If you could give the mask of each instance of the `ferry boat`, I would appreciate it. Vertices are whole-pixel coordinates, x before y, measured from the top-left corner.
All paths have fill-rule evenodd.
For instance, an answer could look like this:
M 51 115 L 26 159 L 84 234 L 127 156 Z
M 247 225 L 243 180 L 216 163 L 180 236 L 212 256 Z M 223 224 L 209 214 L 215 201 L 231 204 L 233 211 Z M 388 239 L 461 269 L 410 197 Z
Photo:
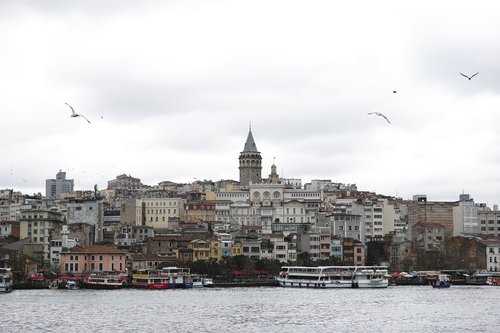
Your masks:
M 13 284 L 11 268 L 0 268 L 0 292 L 11 292 L 13 289 Z
M 294 266 L 284 266 L 281 270 L 280 274 L 276 279 L 279 285 L 285 287 L 325 288 L 386 288 L 389 284 L 387 266 L 322 266 L 316 267 Z
M 161 272 L 168 277 L 169 281 L 169 288 L 193 288 L 193 282 L 192 277 L 190 273 L 190 268 L 168 267 L 164 267 Z
M 91 274 L 85 282 L 84 284 L 86 289 L 120 289 L 125 287 L 125 281 L 120 275 L 116 274 Z
M 132 275 L 132 285 L 134 288 L 153 289 L 168 289 L 170 286 L 169 280 L 170 280 L 169 276 L 161 272 L 162 271 L 143 269 L 141 269 Z

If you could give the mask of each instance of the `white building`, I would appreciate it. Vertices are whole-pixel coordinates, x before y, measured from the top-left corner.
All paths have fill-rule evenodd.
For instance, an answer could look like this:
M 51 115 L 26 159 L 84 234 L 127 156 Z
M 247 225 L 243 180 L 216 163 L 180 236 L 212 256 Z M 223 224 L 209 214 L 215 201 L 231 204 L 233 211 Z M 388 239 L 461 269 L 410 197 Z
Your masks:
M 478 234 L 480 230 L 478 222 L 478 207 L 473 200 L 468 197 L 470 195 L 462 194 L 459 201 L 453 208 L 453 236 L 470 236 Z

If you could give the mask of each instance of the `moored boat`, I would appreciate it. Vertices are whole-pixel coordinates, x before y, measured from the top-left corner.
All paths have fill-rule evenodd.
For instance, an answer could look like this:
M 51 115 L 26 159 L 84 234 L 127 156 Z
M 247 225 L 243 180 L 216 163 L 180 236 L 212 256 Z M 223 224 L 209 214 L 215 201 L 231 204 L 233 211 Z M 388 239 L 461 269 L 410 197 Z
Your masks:
M 11 292 L 13 289 L 13 284 L 11 268 L 0 268 L 0 292 Z
M 213 281 L 211 278 L 205 277 L 198 275 L 193 275 L 192 278 L 192 282 L 193 288 L 206 287 L 213 287 L 214 285 Z
M 281 269 L 280 275 L 276 279 L 279 285 L 285 287 L 325 288 L 384 288 L 388 287 L 389 283 L 386 266 L 323 266 L 315 267 L 293 266 L 286 266 Z
M 451 286 L 451 282 L 447 274 L 439 274 L 436 278 L 430 282 L 433 288 L 448 288 Z
M 85 288 L 92 289 L 119 289 L 124 288 L 126 282 L 120 275 L 116 274 L 91 274 L 85 282 Z
M 190 268 L 168 267 L 164 267 L 161 272 L 168 277 L 169 281 L 169 288 L 193 288 L 193 282 L 192 277 L 190 273 Z
M 132 275 L 132 285 L 134 288 L 153 289 L 168 289 L 170 285 L 168 276 L 160 271 L 154 270 L 141 269 Z

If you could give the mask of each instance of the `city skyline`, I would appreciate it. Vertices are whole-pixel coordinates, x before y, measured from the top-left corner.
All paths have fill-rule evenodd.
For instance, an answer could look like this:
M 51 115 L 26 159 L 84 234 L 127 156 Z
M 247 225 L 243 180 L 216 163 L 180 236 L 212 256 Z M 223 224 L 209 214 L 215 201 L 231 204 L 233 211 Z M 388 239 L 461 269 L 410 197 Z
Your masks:
M 468 193 L 477 203 L 500 204 L 498 131 L 499 69 L 497 34 L 500 24 L 495 16 L 497 4 L 422 1 L 411 5 L 392 1 L 337 4 L 326 1 L 257 1 L 253 3 L 217 1 L 164 2 L 151 0 L 139 3 L 123 2 L 76 1 L 69 4 L 7 1 L 2 4 L 0 28 L 7 33 L 0 36 L 4 51 L 0 53 L 2 99 L 0 109 L 4 111 L 0 127 L 0 188 L 12 188 L 24 193 L 45 192 L 45 180 L 53 178 L 60 168 L 75 182 L 75 190 L 91 190 L 96 183 L 101 190 L 119 174 L 130 174 L 150 186 L 166 180 L 187 183 L 198 180 L 238 179 L 238 155 L 243 149 L 250 121 L 255 142 L 262 156 L 262 178 L 267 177 L 274 162 L 281 177 L 302 179 L 303 184 L 317 178 L 358 185 L 358 189 L 410 199 L 414 194 L 426 194 L 431 201 L 456 201 L 460 193 Z M 72 117 L 66 102 L 91 122 Z M 391 122 L 368 114 L 374 112 L 383 113 Z

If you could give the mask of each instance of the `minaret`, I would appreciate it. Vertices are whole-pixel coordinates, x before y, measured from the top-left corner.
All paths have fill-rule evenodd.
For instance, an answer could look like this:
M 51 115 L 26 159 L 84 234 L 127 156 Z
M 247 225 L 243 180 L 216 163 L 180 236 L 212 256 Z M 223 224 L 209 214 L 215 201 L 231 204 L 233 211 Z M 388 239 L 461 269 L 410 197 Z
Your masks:
M 275 184 L 279 183 L 279 174 L 278 176 L 276 168 L 277 169 L 273 158 L 273 163 L 271 167 L 271 174 L 269 176 L 269 182 L 273 184 Z
M 240 181 L 240 186 L 248 186 L 250 182 L 255 183 L 261 183 L 261 173 L 262 169 L 261 162 L 262 159 L 260 153 L 257 149 L 251 130 L 251 125 L 249 131 L 245 145 L 243 150 L 240 154 L 239 159 Z

